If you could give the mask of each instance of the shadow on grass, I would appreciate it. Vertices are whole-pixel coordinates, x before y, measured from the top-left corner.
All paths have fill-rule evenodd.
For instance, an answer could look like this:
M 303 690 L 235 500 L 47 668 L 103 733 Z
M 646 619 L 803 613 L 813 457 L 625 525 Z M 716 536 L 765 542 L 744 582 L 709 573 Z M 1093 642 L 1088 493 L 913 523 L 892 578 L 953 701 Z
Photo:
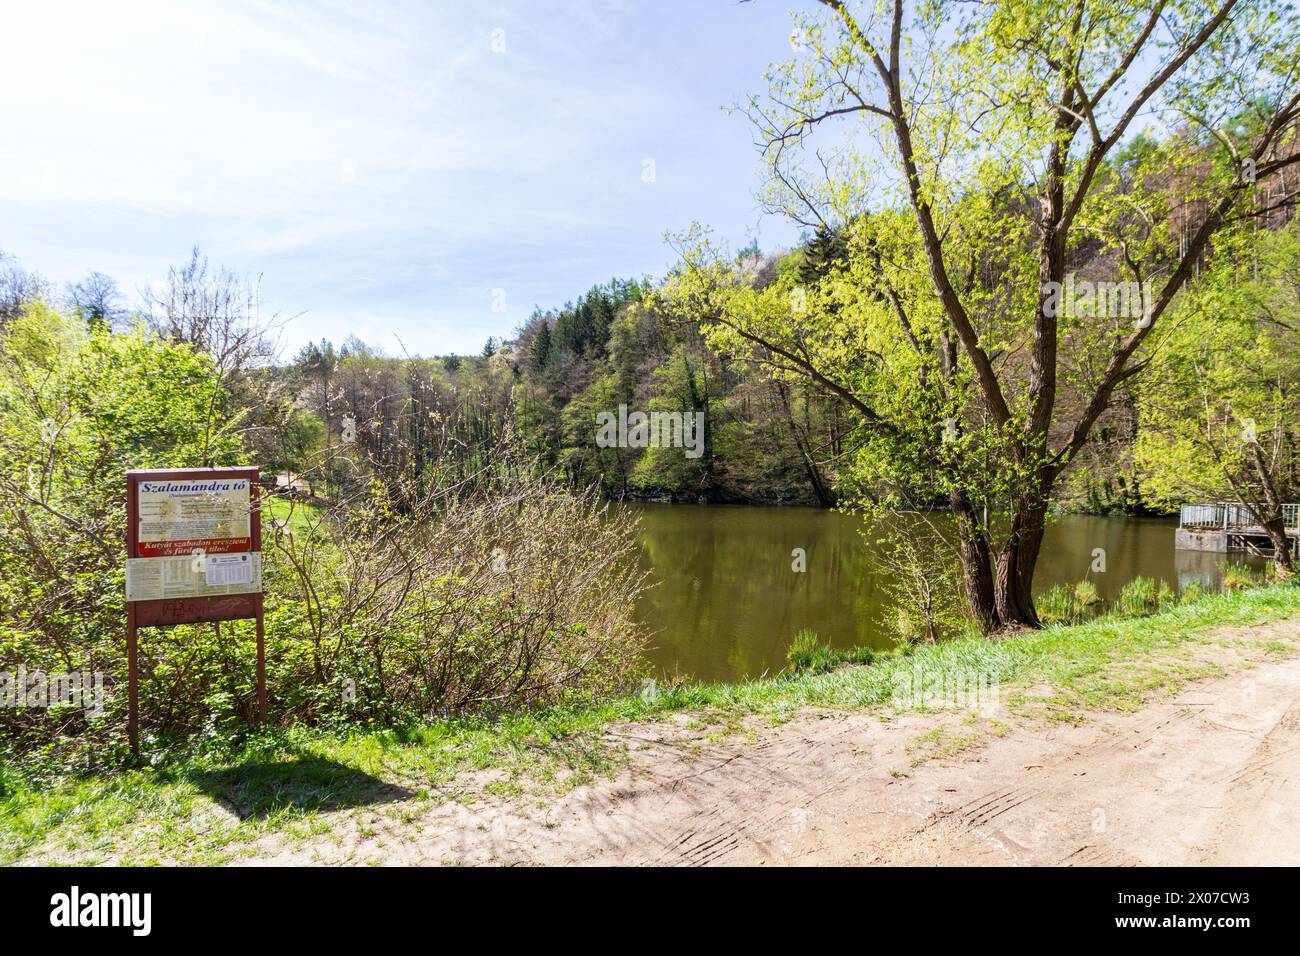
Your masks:
M 413 796 L 415 792 L 388 783 L 344 764 L 314 756 L 301 756 L 279 761 L 251 761 L 219 771 L 191 774 L 188 780 L 234 813 L 241 819 L 262 818 L 284 811 L 328 811 L 402 801 Z

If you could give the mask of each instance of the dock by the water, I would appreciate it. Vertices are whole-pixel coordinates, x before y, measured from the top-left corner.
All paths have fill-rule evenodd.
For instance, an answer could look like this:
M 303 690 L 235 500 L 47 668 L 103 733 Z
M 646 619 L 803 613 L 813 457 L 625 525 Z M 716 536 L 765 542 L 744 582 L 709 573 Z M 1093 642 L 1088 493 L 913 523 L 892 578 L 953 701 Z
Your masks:
M 1271 541 L 1255 514 L 1249 506 L 1234 501 L 1204 504 L 1184 504 L 1180 511 L 1180 519 L 1174 546 L 1179 549 L 1224 553 L 1241 552 L 1255 554 L 1271 554 L 1273 549 Z M 1300 538 L 1300 504 L 1284 504 L 1282 508 L 1286 533 L 1294 551 Z

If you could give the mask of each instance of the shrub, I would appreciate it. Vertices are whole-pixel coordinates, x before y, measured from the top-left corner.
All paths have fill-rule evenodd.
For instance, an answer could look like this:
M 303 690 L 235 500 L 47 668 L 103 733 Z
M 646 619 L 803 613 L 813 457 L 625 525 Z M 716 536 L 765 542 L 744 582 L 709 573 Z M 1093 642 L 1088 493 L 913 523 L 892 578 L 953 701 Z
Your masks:
M 952 544 L 929 519 L 922 515 L 890 512 L 878 508 L 865 533 L 877 551 L 876 559 L 885 574 L 884 589 L 892 601 L 892 622 L 897 641 L 903 645 L 934 642 L 967 633 L 972 623 L 962 598 L 956 557 Z
M 867 647 L 858 647 L 846 650 L 834 650 L 828 645 L 823 645 L 815 631 L 808 629 L 801 629 L 795 636 L 787 651 L 787 660 L 792 673 L 822 673 L 844 664 L 870 664 L 874 659 L 874 653 Z
M 1136 577 L 1124 585 L 1114 607 L 1121 614 L 1134 616 L 1152 613 L 1160 607 L 1160 591 L 1155 580 L 1150 578 Z
M 590 496 L 560 493 L 545 481 L 517 472 L 469 493 L 444 490 L 394 508 L 384 488 L 363 508 L 315 517 L 310 533 L 276 531 L 270 544 L 284 566 L 283 609 L 296 620 L 297 684 L 327 691 L 326 699 L 302 698 L 296 716 L 315 718 L 330 712 L 387 719 L 503 712 L 594 699 L 632 686 L 640 676 L 643 637 L 632 613 L 643 579 L 635 564 L 638 551 L 635 517 L 610 511 Z M 350 701 L 336 695 L 340 685 L 356 690 Z
M 787 661 L 792 670 L 796 672 L 807 670 L 813 663 L 815 658 L 822 649 L 819 637 L 816 632 L 810 629 L 801 629 L 795 635 L 787 651 Z
M 1041 620 L 1045 623 L 1054 624 L 1079 624 L 1093 613 L 1092 609 L 1099 607 L 1101 600 L 1098 590 L 1093 582 L 1087 579 L 1083 579 L 1072 586 L 1066 585 L 1057 585 L 1036 599 L 1035 603 Z
M 643 579 L 633 516 L 610 513 L 589 496 L 565 494 L 539 477 L 533 465 L 488 448 L 470 478 L 430 459 L 411 479 L 359 482 L 360 493 L 343 505 L 298 510 L 281 524 L 262 510 L 268 701 L 273 722 L 339 722 L 375 718 L 398 721 L 437 714 L 484 715 L 599 697 L 632 686 L 641 671 L 642 634 L 631 616 Z M 45 774 L 108 765 L 122 756 L 126 705 L 123 472 L 129 468 L 239 464 L 243 459 L 234 416 L 213 416 L 230 398 L 211 357 L 138 328 L 121 335 L 67 321 L 37 306 L 8 324 L 0 341 L 0 658 L 0 671 L 100 671 L 107 694 L 102 717 L 76 709 L 0 708 L 0 762 L 21 757 L 23 770 Z M 203 738 L 219 743 L 246 732 L 255 704 L 255 645 L 250 621 L 143 630 L 140 636 L 140 716 L 148 750 Z M 352 469 L 364 477 L 369 461 Z
M 1222 591 L 1227 592 L 1242 590 L 1255 586 L 1257 579 L 1256 575 L 1249 567 L 1239 564 L 1231 564 L 1225 569 L 1222 580 Z
M 126 674 L 123 546 L 126 524 L 123 472 L 129 468 L 241 463 L 240 447 L 230 424 L 219 425 L 211 413 L 227 397 L 211 358 L 186 346 L 167 342 L 139 328 L 119 334 L 67 320 L 37 304 L 6 325 L 0 345 L 0 568 L 0 671 L 103 673 L 109 711 L 101 718 L 88 717 L 82 709 L 0 708 L 0 749 L 16 753 L 39 748 L 52 762 L 90 742 L 106 745 L 120 740 L 124 718 Z M 142 718 L 149 727 L 170 727 L 177 715 L 201 704 L 217 675 L 237 680 L 249 672 L 239 664 L 240 650 L 230 642 L 214 642 L 211 626 L 142 634 L 142 673 L 158 692 L 142 694 Z
M 1040 618 L 1044 623 L 1055 624 L 1067 624 L 1073 622 L 1076 603 L 1076 599 L 1071 589 L 1065 585 L 1056 585 L 1045 593 L 1037 597 L 1035 604 Z

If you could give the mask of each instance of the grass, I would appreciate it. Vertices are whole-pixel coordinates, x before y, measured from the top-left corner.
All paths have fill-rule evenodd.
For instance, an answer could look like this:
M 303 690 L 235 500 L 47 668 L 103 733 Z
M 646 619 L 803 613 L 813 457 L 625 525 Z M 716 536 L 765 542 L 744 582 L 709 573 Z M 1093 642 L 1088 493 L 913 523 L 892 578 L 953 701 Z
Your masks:
M 1191 649 L 1210 640 L 1210 629 L 1300 616 L 1300 587 L 1270 586 L 1213 595 L 1137 617 L 1103 616 L 1075 626 L 1055 626 L 998 639 L 966 638 L 875 656 L 868 666 L 842 666 L 811 636 L 799 645 L 807 666 L 766 679 L 734 684 L 685 684 L 587 706 L 516 715 L 495 722 L 463 720 L 406 728 L 328 733 L 297 727 L 251 737 L 238 751 L 218 756 L 179 758 L 160 767 L 64 781 L 42 788 L 26 785 L 17 768 L 0 764 L 0 863 L 54 859 L 91 863 L 221 862 L 237 855 L 260 835 L 273 833 L 290 842 L 327 829 L 320 814 L 339 808 L 410 816 L 441 801 L 473 799 L 479 791 L 517 797 L 540 789 L 549 797 L 619 768 L 623 755 L 604 733 L 613 725 L 685 715 L 694 726 L 741 733 L 752 716 L 779 723 L 806 707 L 846 710 L 893 707 L 896 689 L 926 679 L 975 674 L 999 686 L 1010 711 L 1049 720 L 1076 721 L 1089 709 L 1133 709 L 1148 695 L 1218 671 L 1218 665 L 1199 661 Z M 956 753 L 970 742 L 963 739 L 931 742 L 939 753 Z M 1294 654 L 1294 647 L 1274 640 L 1260 653 Z M 476 788 L 465 783 L 465 772 L 480 772 Z M 849 653 L 848 662 L 871 658 Z
M 308 516 L 321 506 L 313 503 L 300 501 L 292 501 L 282 497 L 268 496 L 261 499 L 261 507 L 264 513 L 272 519 L 286 525 L 287 529 L 295 534 L 307 534 L 311 532 Z
M 847 649 L 835 649 L 826 644 L 822 644 L 816 632 L 809 629 L 802 629 L 796 634 L 787 653 L 788 669 L 795 674 L 813 674 L 826 672 L 846 664 L 866 665 L 873 662 L 876 652 L 866 646 Z

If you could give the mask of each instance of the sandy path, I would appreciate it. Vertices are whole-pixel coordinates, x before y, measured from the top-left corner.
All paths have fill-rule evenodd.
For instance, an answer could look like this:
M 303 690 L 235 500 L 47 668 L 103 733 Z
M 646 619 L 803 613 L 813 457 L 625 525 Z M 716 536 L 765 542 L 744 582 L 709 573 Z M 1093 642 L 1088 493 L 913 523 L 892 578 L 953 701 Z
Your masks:
M 1019 720 L 992 723 L 957 713 L 880 720 L 875 716 L 811 713 L 747 739 L 703 742 L 671 724 L 636 726 L 619 735 L 633 753 L 629 770 L 546 803 L 484 799 L 444 805 L 414 817 L 375 811 L 307 844 L 269 841 L 250 862 L 713 864 L 1281 864 L 1300 864 L 1300 659 L 1271 660 L 1192 684 L 1131 714 L 1097 713 L 1078 726 Z M 1300 637 L 1300 622 L 1241 629 L 1242 644 Z M 1222 661 L 1240 652 L 1217 648 Z

